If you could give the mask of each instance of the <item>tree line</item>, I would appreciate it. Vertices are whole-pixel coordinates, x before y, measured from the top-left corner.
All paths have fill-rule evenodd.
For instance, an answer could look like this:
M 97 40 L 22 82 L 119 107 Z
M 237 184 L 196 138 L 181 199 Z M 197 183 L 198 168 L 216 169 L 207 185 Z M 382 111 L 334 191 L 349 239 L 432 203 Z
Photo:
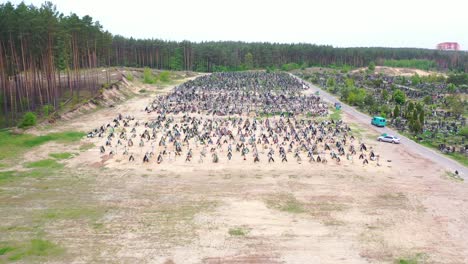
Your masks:
M 389 60 L 410 60 L 415 59 L 432 61 L 437 69 L 468 72 L 468 53 L 406 48 L 335 48 L 331 46 L 300 43 L 296 44 L 270 43 L 266 42 L 250 43 L 235 41 L 181 42 L 156 39 L 137 39 L 114 35 L 103 29 L 102 25 L 89 16 L 80 17 L 73 13 L 66 15 L 59 12 L 51 2 L 46 2 L 39 7 L 22 3 L 15 6 L 9 2 L 0 5 L 0 101 L 1 117 L 11 121 L 16 120 L 22 113 L 46 108 L 57 109 L 62 101 L 81 96 L 84 91 L 94 93 L 105 83 L 110 83 L 109 72 L 103 72 L 98 68 L 117 66 L 146 67 L 158 69 L 199 71 L 199 72 L 232 71 L 267 68 L 280 68 L 284 65 L 296 64 L 304 67 L 311 66 L 346 65 L 357 67 L 367 66 L 371 62 L 382 65 Z

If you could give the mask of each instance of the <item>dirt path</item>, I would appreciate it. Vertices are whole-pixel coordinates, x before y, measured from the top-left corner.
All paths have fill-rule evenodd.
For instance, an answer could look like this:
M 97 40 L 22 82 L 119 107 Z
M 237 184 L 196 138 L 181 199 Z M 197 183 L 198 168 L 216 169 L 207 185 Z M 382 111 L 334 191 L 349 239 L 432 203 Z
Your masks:
M 324 100 L 332 103 L 339 102 L 341 103 L 343 112 L 353 118 L 353 120 L 366 128 L 366 129 L 375 131 L 380 134 L 385 133 L 391 134 L 401 138 L 400 148 L 404 148 L 411 153 L 420 157 L 423 159 L 427 159 L 437 164 L 442 168 L 448 171 L 454 172 L 457 169 L 466 181 L 468 176 L 468 171 L 466 167 L 455 161 L 442 155 L 431 149 L 425 147 L 415 142 L 400 134 L 395 130 L 388 127 L 380 128 L 374 126 L 370 124 L 371 117 L 340 101 L 336 97 L 320 88 L 308 82 L 311 87 L 311 92 L 319 91 L 321 96 Z M 401 161 L 401 158 L 395 157 L 397 162 Z

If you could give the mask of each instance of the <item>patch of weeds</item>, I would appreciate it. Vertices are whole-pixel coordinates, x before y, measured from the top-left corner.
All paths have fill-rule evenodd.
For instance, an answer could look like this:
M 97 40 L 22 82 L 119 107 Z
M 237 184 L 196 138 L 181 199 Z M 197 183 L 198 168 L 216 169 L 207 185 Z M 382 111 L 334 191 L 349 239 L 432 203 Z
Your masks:
M 48 167 L 44 168 L 40 168 L 32 170 L 26 171 L 19 173 L 19 176 L 22 177 L 41 178 L 42 178 L 51 174 L 51 172 L 50 168 L 46 168 Z
M 13 225 L 15 226 L 6 226 L 0 227 L 0 232 L 33 232 L 35 231 L 35 227 L 29 226 L 19 226 Z M 0 244 L 0 248 L 2 246 L 1 242 Z
M 358 125 L 351 124 L 350 126 L 351 130 L 350 134 L 356 137 L 361 138 L 362 138 L 363 134 L 366 130 L 362 128 L 357 126 Z
M 188 201 L 180 201 L 177 203 L 161 203 L 157 210 L 152 210 L 147 212 L 147 216 L 143 222 L 143 223 L 149 231 L 158 233 L 158 236 L 168 244 L 175 244 L 180 245 L 190 243 L 197 234 L 197 229 L 201 228 L 194 220 L 195 216 L 199 214 L 212 211 L 219 203 L 212 201 Z
M 17 172 L 15 171 L 4 171 L 0 172 L 0 183 L 6 182 L 11 180 L 15 177 Z
M 65 152 L 61 153 L 50 153 L 49 156 L 56 159 L 60 160 L 72 158 L 74 155 L 73 153 Z
M 344 223 L 346 222 L 335 219 L 330 219 L 323 222 L 323 224 L 327 226 L 342 226 L 346 224 Z
M 298 201 L 292 194 L 282 194 L 270 199 L 266 200 L 267 207 L 286 212 L 293 213 L 304 213 L 305 211 L 303 204 Z
M 36 178 L 41 178 L 45 176 L 50 175 L 50 171 L 49 169 L 39 168 L 41 169 L 37 169 L 25 171 L 6 171 L 0 172 L 0 184 L 12 182 L 12 181 L 24 178 L 29 178 L 27 177 Z
M 401 264 L 418 264 L 418 261 L 417 260 L 407 259 L 400 259 L 396 261 L 396 263 Z
M 25 167 L 30 168 L 47 168 L 54 169 L 63 168 L 64 165 L 54 160 L 50 159 L 45 159 L 43 160 L 36 161 L 34 162 L 30 162 L 25 164 Z
M 24 243 L 12 245 L 8 245 L 1 248 L 3 254 L 0 254 L 0 256 L 6 256 L 9 261 L 17 261 L 25 259 L 32 259 L 40 257 L 50 257 L 59 255 L 63 253 L 65 250 L 54 243 L 50 241 L 42 239 L 31 239 L 28 243 Z
M 133 81 L 134 79 L 134 77 L 132 73 L 128 73 L 127 75 L 126 73 L 126 77 L 128 81 Z
M 419 253 L 414 256 L 412 256 L 408 258 L 400 258 L 394 261 L 394 263 L 399 264 L 417 264 L 426 263 L 426 262 L 428 258 L 426 254 L 422 253 Z
M 241 227 L 237 227 L 235 228 L 230 228 L 228 232 L 230 234 L 228 235 L 235 236 L 246 236 L 249 232 L 249 230 L 245 228 Z
M 342 111 L 340 110 L 334 109 L 332 114 L 330 114 L 330 119 L 334 121 L 338 121 L 342 119 L 342 116 L 341 118 Z
M 28 168 L 32 168 L 31 170 L 19 171 L 0 171 L 0 185 L 6 183 L 12 182 L 16 180 L 27 178 L 41 178 L 46 177 L 55 172 L 53 170 L 63 168 L 63 164 L 58 163 L 54 160 L 42 160 L 35 162 L 27 163 L 26 166 Z
M 86 151 L 95 147 L 95 144 L 93 143 L 88 143 L 81 145 L 79 148 L 80 151 Z
M 140 91 L 139 89 L 139 93 L 145 93 L 149 92 L 145 89 L 141 89 Z
M 48 209 L 40 215 L 40 219 L 55 220 L 71 220 L 83 218 L 87 218 L 93 220 L 97 220 L 102 216 L 102 212 L 94 208 L 79 207 L 75 208 L 66 208 Z
M 296 200 L 288 200 L 280 209 L 280 210 L 292 213 L 300 213 L 304 212 L 304 210 L 301 204 Z
M 315 201 L 310 204 L 311 209 L 318 210 L 316 211 L 322 212 L 341 211 L 345 210 L 348 207 L 344 204 L 335 202 L 336 201 Z
M 104 226 L 104 224 L 102 223 L 93 223 L 92 226 L 94 229 L 102 229 Z
M 14 247 L 8 246 L 3 246 L 5 247 L 0 247 L 0 256 L 5 255 L 9 252 L 14 251 L 15 249 Z
M 447 179 L 453 180 L 459 182 L 463 182 L 464 180 L 461 176 L 449 171 L 446 171 L 445 175 Z
M 373 202 L 376 206 L 383 207 L 405 208 L 407 207 L 408 199 L 403 193 L 384 193 L 386 194 L 381 194 L 374 198 Z

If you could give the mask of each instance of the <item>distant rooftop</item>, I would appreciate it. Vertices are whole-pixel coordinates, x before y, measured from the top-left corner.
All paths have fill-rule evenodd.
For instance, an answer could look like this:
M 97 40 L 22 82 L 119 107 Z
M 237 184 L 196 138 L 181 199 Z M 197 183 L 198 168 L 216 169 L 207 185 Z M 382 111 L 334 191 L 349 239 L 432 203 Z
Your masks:
M 456 51 L 460 50 L 460 45 L 456 42 L 445 42 L 437 44 L 436 48 L 439 50 L 456 50 Z

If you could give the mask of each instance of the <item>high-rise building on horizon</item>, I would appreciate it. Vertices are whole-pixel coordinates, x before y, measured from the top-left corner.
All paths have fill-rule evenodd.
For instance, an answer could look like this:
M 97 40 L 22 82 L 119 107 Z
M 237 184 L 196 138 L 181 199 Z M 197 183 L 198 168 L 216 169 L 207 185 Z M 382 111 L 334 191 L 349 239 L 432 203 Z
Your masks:
M 439 50 L 453 50 L 457 51 L 460 50 L 460 45 L 456 42 L 445 42 L 437 44 L 436 48 Z

